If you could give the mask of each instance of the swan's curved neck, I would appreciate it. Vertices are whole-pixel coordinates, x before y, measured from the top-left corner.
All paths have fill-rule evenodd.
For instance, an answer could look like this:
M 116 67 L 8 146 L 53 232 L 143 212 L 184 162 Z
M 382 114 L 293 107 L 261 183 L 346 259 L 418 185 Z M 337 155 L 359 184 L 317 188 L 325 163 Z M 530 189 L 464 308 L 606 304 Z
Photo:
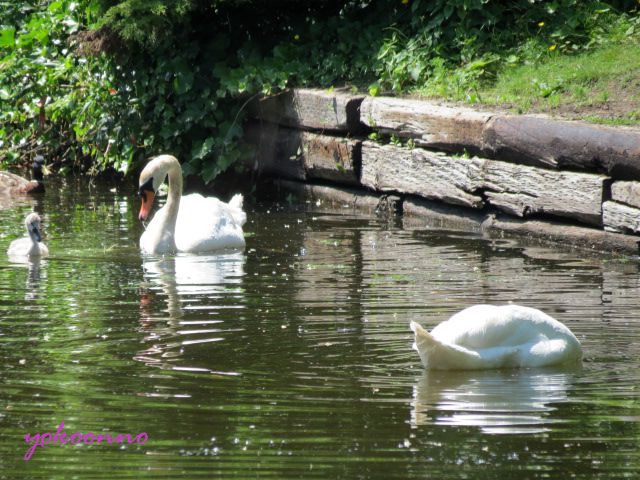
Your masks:
M 183 179 L 180 163 L 176 160 L 170 162 L 167 173 L 168 173 L 168 183 L 169 187 L 167 203 L 166 202 L 167 216 L 167 220 L 174 225 L 176 221 L 183 188 Z
M 29 229 L 28 228 L 28 232 L 32 245 L 36 245 L 37 246 L 39 242 L 38 241 L 34 232 Z

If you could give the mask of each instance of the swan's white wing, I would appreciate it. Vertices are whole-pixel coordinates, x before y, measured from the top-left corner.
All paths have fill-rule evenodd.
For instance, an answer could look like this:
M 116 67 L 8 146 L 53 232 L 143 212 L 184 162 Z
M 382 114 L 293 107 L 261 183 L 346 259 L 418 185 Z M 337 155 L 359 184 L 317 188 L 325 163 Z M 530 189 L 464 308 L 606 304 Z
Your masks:
M 246 215 L 242 210 L 242 195 L 236 195 L 228 204 L 213 197 L 204 197 L 199 194 L 192 194 L 181 197 L 175 233 L 175 241 L 178 250 L 184 252 L 203 252 L 231 248 L 244 248 L 245 242 L 242 226 L 246 220 Z
M 459 312 L 446 321 L 438 325 L 431 333 L 443 341 L 475 349 L 521 345 L 538 340 L 540 336 L 551 338 L 569 336 L 575 338 L 568 328 L 542 311 L 532 308 L 515 305 L 475 305 Z
M 7 252 L 8 256 L 47 256 L 49 252 L 45 244 L 41 242 L 36 245 L 33 243 L 29 237 L 25 237 L 12 241 Z
M 22 256 L 27 255 L 32 245 L 31 239 L 27 238 L 21 238 L 12 241 L 8 249 L 7 254 L 10 256 Z

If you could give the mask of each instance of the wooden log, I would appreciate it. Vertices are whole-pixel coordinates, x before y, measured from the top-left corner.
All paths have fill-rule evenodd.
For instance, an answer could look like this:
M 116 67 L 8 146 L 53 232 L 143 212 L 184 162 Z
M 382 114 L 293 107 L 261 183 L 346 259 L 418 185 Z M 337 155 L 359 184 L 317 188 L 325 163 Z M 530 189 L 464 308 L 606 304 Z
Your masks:
M 289 131 L 288 135 L 292 137 L 293 145 L 301 155 L 307 178 L 333 181 L 339 183 L 359 185 L 357 170 L 360 158 L 361 142 L 357 140 L 316 134 L 308 132 L 301 132 Z
M 249 114 L 254 117 L 269 122 L 298 128 L 348 132 L 360 132 L 363 127 L 359 119 L 359 108 L 364 96 L 356 95 L 342 91 L 332 91 L 316 89 L 293 89 L 252 101 L 249 105 Z
M 409 197 L 404 200 L 402 207 L 403 215 L 403 228 L 427 228 L 468 231 L 473 232 L 480 232 L 482 223 L 485 216 L 477 210 L 458 206 L 454 206 L 435 201 L 414 197 Z
M 473 159 L 480 162 L 483 174 L 482 185 L 489 203 L 504 211 L 519 217 L 525 217 L 538 214 L 546 214 L 571 218 L 593 225 L 601 225 L 602 203 L 604 188 L 607 177 L 593 174 L 551 170 L 491 160 Z
M 608 232 L 599 229 L 567 225 L 557 221 L 527 220 L 504 216 L 490 215 L 483 223 L 483 233 L 493 237 L 502 237 L 506 234 L 516 235 L 528 239 L 544 240 L 594 251 L 630 255 L 638 255 L 640 251 L 640 238 L 634 236 Z
M 505 116 L 501 115 L 492 117 L 484 129 L 483 145 L 490 156 L 523 164 L 556 168 L 568 168 L 606 172 L 617 179 L 640 179 L 640 131 L 636 130 L 606 127 L 577 122 L 562 121 L 544 117 L 524 116 Z
M 327 180 L 345 184 L 358 185 L 358 169 L 361 142 L 356 140 L 317 134 L 309 132 L 291 129 L 268 123 L 251 123 L 245 129 L 245 139 L 256 148 L 256 153 L 252 168 L 262 173 L 300 180 L 315 179 Z
M 608 231 L 626 233 L 640 233 L 640 209 L 625 205 L 612 201 L 607 201 L 603 203 L 603 220 L 604 228 Z
M 245 140 L 255 148 L 255 155 L 251 167 L 261 174 L 271 175 L 300 180 L 306 180 L 307 177 L 302 158 L 298 153 L 298 149 L 291 137 L 285 133 L 281 134 L 282 129 L 279 125 L 271 123 L 252 123 L 245 126 L 244 135 Z
M 549 243 L 575 247 L 586 250 L 629 255 L 637 255 L 640 251 L 640 238 L 629 235 L 606 232 L 599 229 L 569 225 L 556 220 L 543 220 L 519 219 L 500 214 L 483 215 L 477 211 L 461 207 L 449 206 L 436 202 L 420 199 L 406 198 L 403 204 L 403 228 L 432 228 L 451 229 L 482 233 L 492 238 L 514 238 L 518 237 L 535 242 L 532 244 Z
M 366 97 L 362 103 L 360 110 L 360 117 L 363 123 L 381 132 L 414 139 L 417 145 L 432 148 L 436 148 L 451 152 L 460 152 L 467 151 L 474 154 L 479 153 L 483 150 L 483 129 L 487 121 L 491 118 L 492 114 L 461 107 L 444 106 L 432 102 L 384 97 Z
M 441 200 L 446 203 L 476 208 L 481 208 L 484 204 L 481 196 L 473 193 L 482 186 L 482 173 L 478 164 L 464 158 L 447 156 L 443 154 L 419 149 L 410 149 L 388 145 L 380 145 L 373 142 L 364 142 L 362 148 L 362 162 L 360 182 L 365 186 L 380 191 L 396 191 L 401 193 L 418 195 L 425 198 Z
M 395 215 L 401 211 L 401 200 L 398 196 L 377 194 L 360 189 L 356 189 L 347 187 L 333 187 L 303 183 L 295 181 L 281 180 L 276 180 L 276 185 L 283 189 L 305 195 L 311 204 L 318 206 L 337 208 L 342 210 L 349 209 L 368 214 L 378 213 L 390 214 Z
M 640 182 L 626 181 L 616 181 L 611 186 L 611 197 L 614 201 L 631 206 L 640 208 Z
M 516 216 L 523 217 L 539 214 L 547 214 L 573 218 L 589 224 L 601 225 L 601 205 L 606 176 L 583 173 L 554 171 L 475 157 L 471 159 L 449 156 L 416 148 L 410 149 L 388 145 L 382 146 L 372 142 L 364 142 L 362 153 L 361 184 L 378 191 L 394 191 L 442 201 L 446 203 L 481 209 L 484 204 L 482 194 L 486 197 L 489 203 L 500 209 Z

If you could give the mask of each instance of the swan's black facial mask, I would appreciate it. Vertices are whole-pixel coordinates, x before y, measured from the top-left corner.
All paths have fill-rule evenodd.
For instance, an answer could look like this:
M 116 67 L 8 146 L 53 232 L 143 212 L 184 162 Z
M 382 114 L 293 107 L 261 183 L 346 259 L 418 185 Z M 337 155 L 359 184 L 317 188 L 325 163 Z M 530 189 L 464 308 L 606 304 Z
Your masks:
M 144 222 L 148 217 L 150 213 L 155 195 L 155 191 L 153 187 L 153 178 L 149 178 L 147 181 L 142 184 L 139 188 L 139 193 L 142 199 L 140 212 L 139 215 L 139 219 Z
M 142 198 L 143 202 L 147 202 L 147 196 L 146 192 L 150 192 L 154 194 L 155 194 L 155 191 L 153 187 L 153 177 L 150 177 L 144 184 L 140 185 L 138 193 Z

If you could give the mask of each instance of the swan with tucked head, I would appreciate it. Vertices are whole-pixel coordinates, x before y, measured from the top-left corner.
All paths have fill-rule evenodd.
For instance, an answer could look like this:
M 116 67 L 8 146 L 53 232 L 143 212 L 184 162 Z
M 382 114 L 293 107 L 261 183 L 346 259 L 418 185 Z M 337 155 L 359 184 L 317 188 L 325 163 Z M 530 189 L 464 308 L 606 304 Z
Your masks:
M 168 177 L 169 192 L 166 204 L 158 210 L 140 238 L 140 247 L 143 253 L 154 254 L 171 253 L 176 251 L 185 252 L 208 252 L 218 250 L 244 248 L 245 242 L 242 227 L 246 221 L 246 215 L 242 208 L 243 198 L 241 194 L 236 194 L 227 204 L 213 197 L 204 197 L 198 193 L 182 196 L 183 182 L 181 166 L 176 158 L 170 155 L 160 155 L 149 162 L 139 176 L 139 195 L 143 198 L 138 219 L 145 221 L 149 216 L 156 193 L 163 182 Z
M 577 362 L 583 357 L 580 343 L 573 333 L 563 324 L 537 309 L 515 305 L 475 305 L 458 313 L 428 332 L 416 322 L 411 322 L 410 326 L 415 335 L 415 342 L 413 346 L 418 352 L 425 368 L 437 370 L 461 370 L 530 367 L 543 367 Z
M 12 241 L 7 252 L 8 256 L 23 257 L 38 257 L 47 256 L 49 252 L 47 246 L 41 242 L 41 220 L 37 213 L 33 212 L 25 218 L 25 225 L 29 236 Z

